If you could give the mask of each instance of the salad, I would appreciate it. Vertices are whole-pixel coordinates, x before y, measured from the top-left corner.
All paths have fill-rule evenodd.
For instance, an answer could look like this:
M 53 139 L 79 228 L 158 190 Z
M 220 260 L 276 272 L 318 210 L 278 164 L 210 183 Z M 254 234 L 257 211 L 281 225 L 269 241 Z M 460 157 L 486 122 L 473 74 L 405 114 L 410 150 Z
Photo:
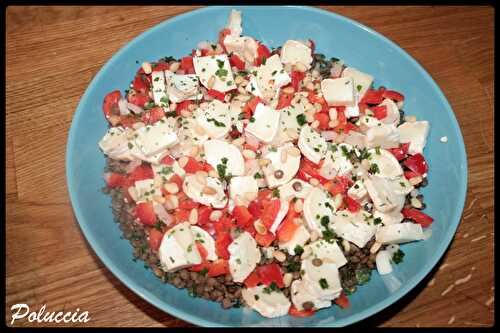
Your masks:
M 107 159 L 104 191 L 111 196 L 115 220 L 134 248 L 134 260 L 141 259 L 163 282 L 187 289 L 190 295 L 220 302 L 224 308 L 247 306 L 266 317 L 290 315 L 304 317 L 331 306 L 349 307 L 349 297 L 358 286 L 368 282 L 374 268 L 381 274 L 391 274 L 394 265 L 403 262 L 404 253 L 398 244 L 427 239 L 433 219 L 422 211 L 425 207 L 419 188 L 427 184 L 428 166 L 423 155 L 430 123 L 403 114 L 404 96 L 396 91 L 372 85 L 375 77 L 347 65 L 343 61 L 317 53 L 314 41 L 288 40 L 279 48 L 270 48 L 251 36 L 242 35 L 241 12 L 233 10 L 217 41 L 202 41 L 189 54 L 179 59 L 168 56 L 157 61 L 142 63 L 128 89 L 109 92 L 104 98 L 103 112 L 110 126 L 99 144 Z

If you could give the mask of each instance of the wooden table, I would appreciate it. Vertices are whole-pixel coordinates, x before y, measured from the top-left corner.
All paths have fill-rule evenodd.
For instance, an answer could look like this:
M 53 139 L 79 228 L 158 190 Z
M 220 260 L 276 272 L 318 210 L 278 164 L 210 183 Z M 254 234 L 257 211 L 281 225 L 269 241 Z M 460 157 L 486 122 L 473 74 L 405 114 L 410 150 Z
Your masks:
M 73 215 L 66 187 L 64 162 L 66 140 L 72 117 L 78 102 L 91 79 L 110 57 L 131 39 L 158 23 L 195 7 L 172 6 L 167 7 L 9 7 L 6 13 L 7 35 L 6 201 L 7 205 L 6 322 L 10 323 L 11 316 L 10 307 L 17 303 L 27 303 L 33 312 L 46 303 L 48 311 L 89 311 L 92 317 L 89 326 L 191 326 L 155 308 L 130 291 L 107 270 L 86 243 Z M 351 18 L 371 27 L 397 43 L 422 64 L 438 83 L 452 105 L 461 127 L 467 148 L 469 171 L 469 188 L 463 217 L 452 245 L 440 265 L 426 281 L 395 305 L 361 324 L 388 326 L 488 326 L 493 324 L 493 235 L 494 207 L 493 186 L 493 116 L 494 90 L 493 67 L 493 9 L 489 7 L 384 7 L 324 7 L 329 10 Z M 455 281 L 473 274 L 470 281 L 450 287 Z M 16 326 L 36 325 L 23 320 L 15 322 Z

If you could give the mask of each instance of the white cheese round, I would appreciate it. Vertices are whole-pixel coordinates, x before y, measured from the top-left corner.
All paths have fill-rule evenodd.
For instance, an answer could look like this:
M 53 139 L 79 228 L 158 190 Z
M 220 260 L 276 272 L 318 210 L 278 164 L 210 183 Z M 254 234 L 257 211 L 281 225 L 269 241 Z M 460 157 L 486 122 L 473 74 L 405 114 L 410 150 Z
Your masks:
M 323 227 L 321 225 L 321 219 L 323 216 L 327 216 L 330 222 L 331 221 L 337 208 L 338 208 L 335 204 L 333 199 L 329 193 L 322 189 L 318 187 L 314 187 L 309 193 L 304 201 L 303 210 L 304 217 L 308 226 L 309 230 L 318 232 L 321 236 Z
M 368 160 L 370 164 L 376 164 L 378 168 L 379 172 L 376 173 L 376 175 L 386 178 L 391 178 L 403 175 L 403 170 L 397 159 L 396 159 L 392 153 L 385 149 L 380 148 L 378 149 L 369 149 L 370 156 Z
M 183 190 L 186 195 L 196 202 L 200 203 L 204 205 L 210 205 L 215 208 L 224 208 L 227 203 L 227 198 L 224 191 L 224 188 L 220 180 L 210 177 L 206 177 L 206 185 L 200 183 L 195 175 L 191 174 L 186 176 L 183 183 Z M 211 187 L 217 192 L 214 194 L 205 194 L 203 190 L 205 186 Z
M 276 151 L 269 151 L 264 157 L 270 160 L 272 162 L 263 168 L 264 173 L 268 186 L 272 188 L 288 183 L 296 174 L 299 169 L 301 156 L 300 155 L 296 156 L 288 153 L 289 149 L 294 147 L 293 143 L 288 143 L 276 149 Z M 276 173 L 280 171 L 282 172 L 282 176 L 280 178 L 276 178 Z M 286 161 L 282 161 L 282 155 L 286 154 Z
M 243 282 L 254 269 L 261 258 L 261 253 L 257 246 L 257 244 L 255 240 L 248 232 L 244 231 L 227 247 L 230 254 L 229 265 L 230 272 L 235 282 Z
M 221 102 L 216 99 L 209 103 L 206 109 L 198 108 L 195 112 L 196 120 L 198 124 L 202 127 L 207 135 L 214 139 L 222 138 L 230 131 L 231 127 L 231 119 L 229 109 L 229 104 Z
M 241 176 L 245 174 L 245 163 L 242 155 L 239 149 L 235 146 L 222 140 L 213 139 L 207 141 L 203 144 L 205 156 L 206 161 L 217 171 L 217 165 L 223 165 L 227 158 L 226 167 L 227 165 L 226 174 L 228 175 L 230 174 L 234 176 Z

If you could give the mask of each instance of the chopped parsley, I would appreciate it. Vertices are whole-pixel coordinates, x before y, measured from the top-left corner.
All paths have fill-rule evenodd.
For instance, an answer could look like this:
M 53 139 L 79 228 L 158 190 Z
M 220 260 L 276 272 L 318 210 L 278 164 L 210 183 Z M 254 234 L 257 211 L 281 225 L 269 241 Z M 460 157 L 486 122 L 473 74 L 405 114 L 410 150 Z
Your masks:
M 254 295 L 255 300 L 258 301 L 260 298 L 258 295 Z
M 320 222 L 321 225 L 323 226 L 324 230 L 322 231 L 323 237 L 328 243 L 332 243 L 334 242 L 336 237 L 337 237 L 336 233 L 329 227 L 329 217 L 325 215 L 326 216 L 321 217 Z
M 356 271 L 356 278 L 358 282 L 359 285 L 361 285 L 365 284 L 370 281 L 371 277 L 371 270 L 369 269 L 360 269 Z
M 405 253 L 399 249 L 399 250 L 394 253 L 392 259 L 392 261 L 396 264 L 398 264 L 402 262 L 405 255 Z
M 145 104 L 143 109 L 146 110 L 147 110 L 151 109 L 155 107 L 155 105 L 153 101 L 150 101 Z
M 208 269 L 207 268 L 203 268 L 200 272 L 200 273 L 202 276 L 206 276 L 208 272 Z
M 227 126 L 223 123 L 218 121 L 214 118 L 207 118 L 207 122 L 213 122 L 216 127 L 225 127 Z
M 275 197 L 280 198 L 280 192 L 278 188 L 274 188 L 272 191 L 272 197 Z
M 375 225 L 381 224 L 382 222 L 381 218 L 379 217 L 378 217 L 374 219 L 373 222 Z
M 381 155 L 380 147 L 376 146 L 378 147 L 375 147 L 375 151 L 377 155 Z
M 296 245 L 294 249 L 295 256 L 296 255 L 302 255 L 302 254 L 304 251 L 303 247 L 299 245 Z
M 322 289 L 327 289 L 329 286 L 327 280 L 325 278 L 321 278 L 319 281 L 319 283 Z
M 258 172 L 254 174 L 254 179 L 261 179 L 264 177 L 259 173 Z
M 291 261 L 286 267 L 288 272 L 296 272 L 300 271 L 300 264 L 299 262 Z
M 177 112 L 175 111 L 170 111 L 165 114 L 167 118 L 168 117 L 175 117 L 177 116 Z
M 274 281 L 267 287 L 263 288 L 263 293 L 270 294 L 272 292 L 276 292 L 280 290 Z
M 369 170 L 368 171 L 372 174 L 380 173 L 380 171 L 378 165 L 376 163 L 372 163 L 370 166 Z
M 368 149 L 366 148 L 362 148 L 364 149 L 359 150 L 359 155 L 357 156 L 360 161 L 362 161 L 364 159 L 369 159 L 371 155 L 368 151 Z
M 296 116 L 296 119 L 299 125 L 302 126 L 306 123 L 306 116 L 304 114 L 300 114 Z
M 362 86 L 361 85 L 357 85 L 356 88 L 358 92 L 360 92 L 362 88 Z

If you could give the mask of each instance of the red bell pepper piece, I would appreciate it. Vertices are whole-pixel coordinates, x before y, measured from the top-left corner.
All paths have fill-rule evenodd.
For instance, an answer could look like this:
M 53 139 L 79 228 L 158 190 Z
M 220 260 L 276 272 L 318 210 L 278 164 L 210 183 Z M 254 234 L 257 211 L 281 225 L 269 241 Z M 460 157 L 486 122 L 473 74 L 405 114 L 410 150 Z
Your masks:
M 349 300 L 344 292 L 341 292 L 340 296 L 334 300 L 334 301 L 337 305 L 343 309 L 349 308 L 350 304 Z
M 224 103 L 225 93 L 218 91 L 214 89 L 209 89 L 207 92 L 209 96 L 211 96 Z
M 296 317 L 309 317 L 314 315 L 315 313 L 315 311 L 311 309 L 312 310 L 299 310 L 293 305 L 291 305 L 289 309 L 289 315 Z
M 103 104 L 103 112 L 105 116 L 105 118 L 109 120 L 109 118 L 113 115 L 119 115 L 118 101 L 119 101 L 121 97 L 121 93 L 118 89 L 107 94 L 104 99 Z
M 151 228 L 149 232 L 149 236 L 148 241 L 151 248 L 152 249 L 156 251 L 158 250 L 161 244 L 164 234 L 160 231 L 154 228 Z
M 404 95 L 392 90 L 385 90 L 383 93 L 383 98 L 391 99 L 397 102 L 404 101 Z
M 394 156 L 398 161 L 399 161 L 403 160 L 406 156 L 408 151 L 409 145 L 409 143 L 403 143 L 397 148 L 392 148 L 388 149 Z
M 156 222 L 156 215 L 153 208 L 153 204 L 150 202 L 141 202 L 136 205 L 135 210 L 135 214 L 136 218 L 138 218 L 141 223 L 145 225 L 154 225 Z
M 411 208 L 403 208 L 401 212 L 404 218 L 410 219 L 419 224 L 423 227 L 427 227 L 431 225 L 433 221 L 433 218 L 417 209 Z
M 282 109 L 291 105 L 291 102 L 293 98 L 293 94 L 289 94 L 282 92 L 281 92 L 279 96 L 278 105 L 277 103 L 276 110 L 278 110 Z
M 406 159 L 403 163 L 407 168 L 414 172 L 419 174 L 420 175 L 424 175 L 428 170 L 428 166 L 423 155 L 419 153 L 416 154 L 411 156 Z
M 237 67 L 240 70 L 244 70 L 245 68 L 245 61 L 244 61 L 237 55 L 233 53 L 229 59 L 231 66 Z

